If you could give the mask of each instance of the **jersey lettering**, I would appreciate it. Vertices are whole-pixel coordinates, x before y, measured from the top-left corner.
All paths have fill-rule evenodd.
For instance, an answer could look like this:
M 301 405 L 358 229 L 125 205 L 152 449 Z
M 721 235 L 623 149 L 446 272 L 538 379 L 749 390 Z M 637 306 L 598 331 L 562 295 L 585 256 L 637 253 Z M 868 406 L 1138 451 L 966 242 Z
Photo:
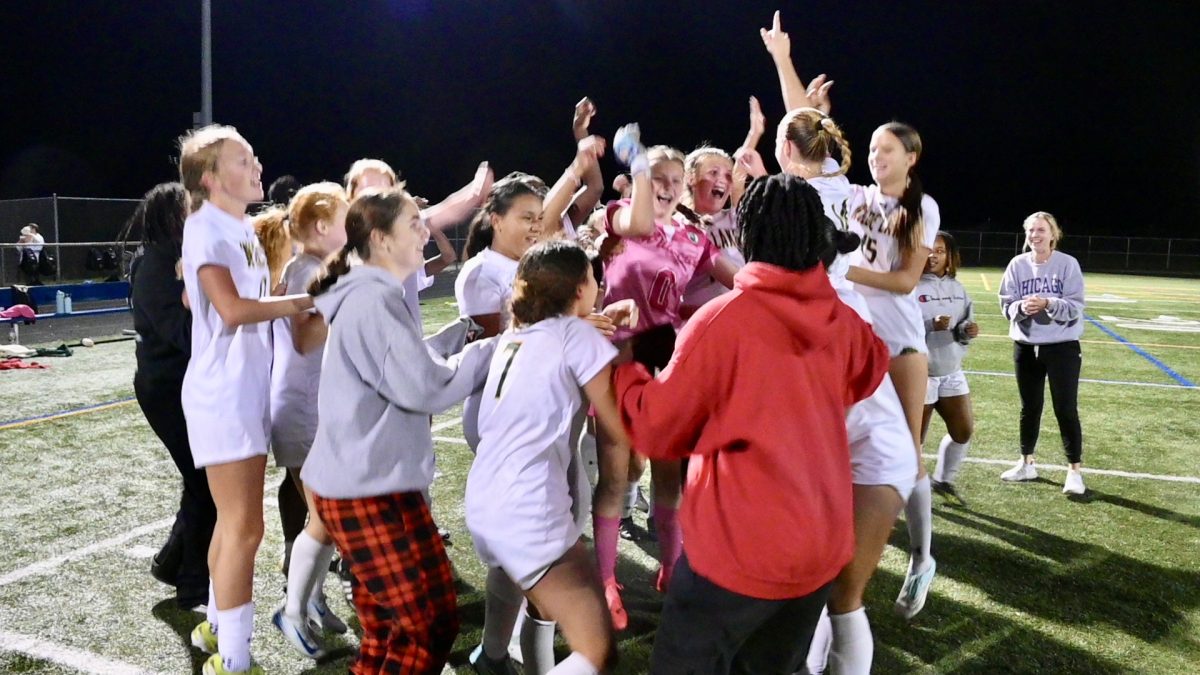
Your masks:
M 523 343 L 515 341 L 507 344 L 504 349 L 506 356 L 505 365 L 498 380 L 495 398 L 497 399 L 501 398 L 503 387 L 511 366 L 516 355 Z

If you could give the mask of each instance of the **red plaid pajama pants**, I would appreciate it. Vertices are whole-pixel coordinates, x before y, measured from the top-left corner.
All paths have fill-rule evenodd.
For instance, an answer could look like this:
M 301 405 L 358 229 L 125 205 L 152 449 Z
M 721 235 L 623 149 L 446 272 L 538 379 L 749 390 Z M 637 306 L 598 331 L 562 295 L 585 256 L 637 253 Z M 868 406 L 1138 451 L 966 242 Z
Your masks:
M 355 576 L 354 604 L 363 632 L 358 658 L 350 669 L 355 675 L 440 673 L 448 658 L 459 627 L 457 601 L 451 567 L 442 541 L 421 492 L 411 492 L 356 499 L 330 499 L 314 496 L 318 514 Z

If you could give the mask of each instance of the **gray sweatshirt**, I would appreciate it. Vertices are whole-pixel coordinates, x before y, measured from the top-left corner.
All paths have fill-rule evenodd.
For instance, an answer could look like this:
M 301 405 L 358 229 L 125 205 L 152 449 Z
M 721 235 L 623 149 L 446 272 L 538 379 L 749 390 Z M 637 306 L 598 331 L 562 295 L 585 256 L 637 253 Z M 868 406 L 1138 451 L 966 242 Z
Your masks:
M 339 279 L 330 290 L 316 298 L 315 305 L 329 324 L 318 398 L 319 422 L 316 437 L 300 476 L 321 497 L 342 499 L 427 490 L 433 479 L 435 461 L 429 416 L 444 411 L 484 385 L 495 346 L 495 340 L 476 342 L 463 349 L 468 324 L 458 320 L 424 341 L 420 326 L 406 302 L 403 283 L 383 269 L 361 264 Z
M 970 340 L 966 333 L 966 325 L 974 322 L 973 304 L 958 279 L 950 276 L 939 277 L 930 273 L 922 275 L 914 291 L 922 313 L 928 351 L 929 376 L 938 377 L 949 375 L 961 369 L 967 346 Z M 950 317 L 949 329 L 944 330 L 934 330 L 934 320 L 943 314 Z
M 1083 333 L 1084 285 L 1083 277 L 1077 260 L 1070 255 L 1054 250 L 1046 263 L 1035 264 L 1032 252 L 1020 254 L 1011 260 L 1004 274 L 999 292 L 1002 311 L 1010 323 L 1009 335 L 1015 341 L 1030 344 L 1051 344 L 1078 340 Z M 1032 316 L 1025 315 L 1021 309 L 1021 300 L 1031 297 L 1048 298 L 1049 302 L 1047 309 Z

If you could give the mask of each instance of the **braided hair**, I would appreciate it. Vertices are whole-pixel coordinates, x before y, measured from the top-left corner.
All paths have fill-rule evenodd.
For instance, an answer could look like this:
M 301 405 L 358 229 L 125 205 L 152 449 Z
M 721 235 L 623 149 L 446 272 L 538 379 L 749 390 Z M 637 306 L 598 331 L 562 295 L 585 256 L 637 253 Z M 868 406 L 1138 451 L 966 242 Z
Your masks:
M 807 270 L 821 261 L 828 265 L 837 253 L 851 251 L 858 246 L 857 236 L 839 230 L 825 214 L 821 200 L 815 189 L 800 177 L 787 174 L 778 174 L 756 179 L 750 184 L 738 206 L 737 216 L 740 232 L 740 245 L 747 262 L 762 262 L 795 271 Z

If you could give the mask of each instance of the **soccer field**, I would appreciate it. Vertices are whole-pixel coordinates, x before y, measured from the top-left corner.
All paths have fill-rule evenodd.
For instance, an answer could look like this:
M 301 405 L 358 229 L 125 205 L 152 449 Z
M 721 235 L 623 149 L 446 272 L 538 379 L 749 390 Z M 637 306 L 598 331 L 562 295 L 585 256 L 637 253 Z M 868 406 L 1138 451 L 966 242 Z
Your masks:
M 1064 457 L 1048 400 L 1039 453 L 1041 479 L 1031 484 L 1001 484 L 999 473 L 1016 460 L 1018 401 L 1006 324 L 998 310 L 999 269 L 963 269 L 959 277 L 974 300 L 981 331 L 966 360 L 976 417 L 976 436 L 957 483 L 970 507 L 951 507 L 935 499 L 933 551 L 939 566 L 926 607 L 910 624 L 890 611 L 907 563 L 905 527 L 899 524 L 867 597 L 876 640 L 875 672 L 1194 673 L 1200 671 L 1200 380 L 1200 280 L 1088 275 L 1081 410 L 1087 495 L 1069 499 L 1061 493 Z M 132 399 L 133 342 L 76 349 L 74 357 L 44 360 L 51 368 L 0 373 L 0 673 L 198 673 L 202 655 L 189 647 L 188 632 L 202 617 L 177 610 L 170 590 L 148 575 L 149 560 L 169 530 L 179 493 L 177 472 Z M 434 419 L 440 474 L 434 485 L 434 516 L 454 534 L 450 554 L 458 574 L 463 628 L 447 669 L 464 674 L 483 621 L 483 573 L 463 522 L 462 493 L 470 460 L 455 410 Z M 354 642 L 333 640 L 343 647 L 315 667 L 294 653 L 269 622 L 281 599 L 281 540 L 274 491 L 283 474 L 270 468 L 265 506 L 266 535 L 257 560 L 255 658 L 270 673 L 345 673 Z M 621 541 L 620 577 L 631 626 L 620 635 L 618 673 L 646 673 L 661 597 L 653 591 L 654 544 Z M 429 330 L 458 314 L 452 301 L 432 298 L 422 305 Z M 332 608 L 346 619 L 352 615 L 332 577 L 326 582 Z M 944 429 L 936 416 L 926 451 L 934 451 Z

